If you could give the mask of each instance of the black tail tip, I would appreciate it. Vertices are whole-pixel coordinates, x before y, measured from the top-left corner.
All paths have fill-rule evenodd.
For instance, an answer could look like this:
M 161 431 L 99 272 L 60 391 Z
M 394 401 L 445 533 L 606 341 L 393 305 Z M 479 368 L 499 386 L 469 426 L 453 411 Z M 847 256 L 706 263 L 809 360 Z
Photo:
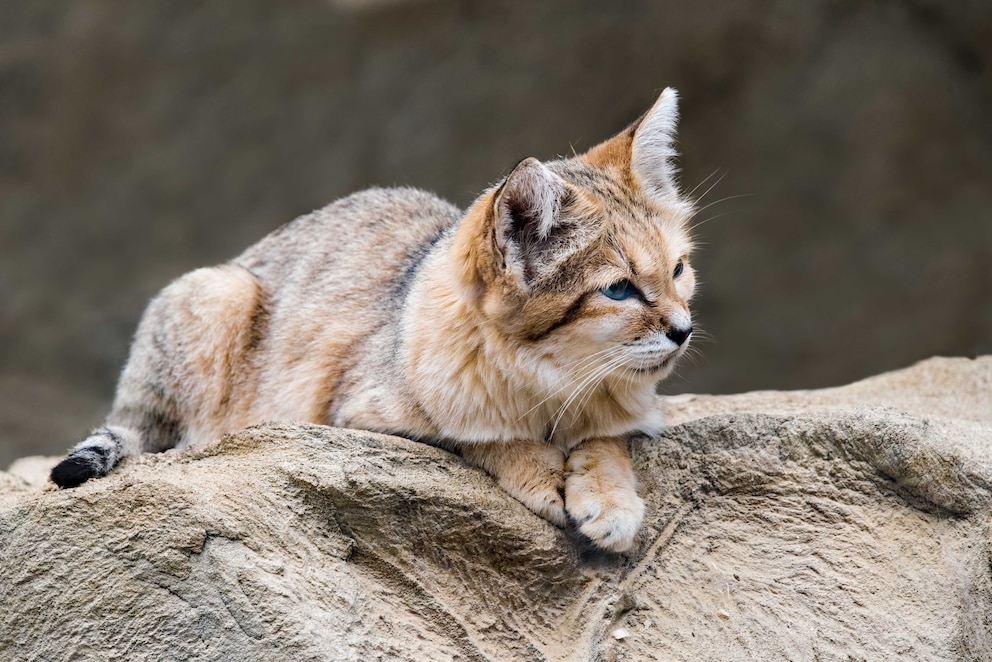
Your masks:
M 76 487 L 81 484 L 92 478 L 97 477 L 98 473 L 92 463 L 83 458 L 70 456 L 61 462 L 52 469 L 51 476 L 52 481 L 62 488 L 71 488 Z

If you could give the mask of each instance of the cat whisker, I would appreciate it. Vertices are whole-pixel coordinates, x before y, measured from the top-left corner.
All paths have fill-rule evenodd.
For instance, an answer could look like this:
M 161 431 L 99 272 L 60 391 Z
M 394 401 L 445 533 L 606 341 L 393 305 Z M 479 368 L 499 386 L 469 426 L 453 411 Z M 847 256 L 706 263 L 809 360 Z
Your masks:
M 691 346 L 685 347 L 684 354 L 687 355 L 701 355 L 701 350 L 697 347 Z
M 563 371 L 573 369 L 577 371 L 581 371 L 597 363 L 597 359 L 602 359 L 604 354 L 608 358 L 611 353 L 620 352 L 624 348 L 616 346 L 612 346 L 604 349 L 560 367 Z M 574 381 L 570 379 L 570 375 L 564 375 L 557 381 L 565 383 L 555 390 L 546 397 L 515 419 L 514 423 L 518 422 L 525 417 L 537 409 L 546 402 L 569 387 Z
M 587 361 L 592 358 L 600 356 L 619 349 L 619 346 L 615 345 L 611 345 L 611 346 L 570 362 L 561 366 L 560 369 L 568 369 L 576 365 Z
M 626 356 L 616 356 L 582 381 L 573 391 L 558 410 L 552 429 L 548 436 L 549 439 L 553 438 L 554 434 L 564 415 L 567 411 L 569 407 L 589 385 L 601 379 L 621 365 L 626 360 Z
M 704 330 L 694 327 L 692 334 L 692 342 L 695 343 L 701 342 L 706 343 L 711 343 L 716 341 L 713 335 Z
M 752 197 L 755 195 L 747 192 L 743 194 L 737 194 L 728 196 L 709 203 L 699 208 L 694 210 L 694 215 L 696 215 L 715 205 L 728 201 L 741 198 Z
M 710 179 L 719 172 L 720 168 L 716 168 L 711 174 L 707 176 L 702 180 L 690 191 L 683 196 L 686 198 L 691 198 L 694 193 L 697 190 Z
M 701 226 L 713 220 L 715 220 L 727 215 L 732 212 L 723 212 L 719 214 L 714 215 L 707 218 L 694 224 L 690 227 L 690 231 L 695 231 Z M 702 242 L 697 241 L 693 242 L 697 245 L 706 245 Z
M 694 204 L 697 204 L 702 201 L 709 192 L 715 187 L 725 178 L 729 171 L 725 172 L 704 191 L 695 202 Z
M 561 420 L 574 398 L 584 389 L 587 384 L 591 383 L 600 372 L 607 370 L 610 363 L 600 366 L 578 384 L 564 401 L 556 411 L 551 431 L 547 438 L 552 439 Z
M 620 356 L 624 352 L 624 348 L 620 347 L 614 347 L 615 351 L 610 353 L 603 357 L 605 362 L 592 370 L 589 374 L 585 375 L 576 389 L 570 397 L 583 388 L 601 372 L 605 369 L 609 371 Z
M 606 378 L 609 374 L 604 374 L 592 388 L 587 389 L 586 393 L 580 400 L 576 409 L 577 412 L 581 412 L 589 398 Z M 628 361 L 628 357 L 624 356 L 619 358 L 621 359 L 614 368 L 618 368 L 623 366 Z
M 691 365 L 695 363 L 702 358 L 702 354 L 698 350 L 690 351 L 687 349 L 682 356 L 681 361 L 685 364 Z

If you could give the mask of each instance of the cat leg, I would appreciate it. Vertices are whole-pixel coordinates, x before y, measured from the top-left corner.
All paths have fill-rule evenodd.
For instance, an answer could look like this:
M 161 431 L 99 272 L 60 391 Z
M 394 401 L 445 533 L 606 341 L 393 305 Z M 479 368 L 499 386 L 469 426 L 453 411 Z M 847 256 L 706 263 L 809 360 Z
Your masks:
M 258 343 L 265 320 L 264 298 L 255 276 L 241 268 L 228 265 L 193 271 L 168 286 L 149 304 L 136 333 L 127 362 L 119 380 L 113 407 L 104 425 L 79 442 L 53 470 L 50 478 L 61 487 L 75 487 L 89 479 L 106 476 L 123 458 L 149 452 L 159 452 L 219 436 L 225 427 L 235 429 L 250 405 L 241 391 L 249 380 L 246 357 Z
M 495 477 L 501 488 L 536 514 L 558 526 L 564 526 L 567 522 L 562 495 L 564 487 L 564 455 L 561 450 L 545 443 L 525 441 L 463 444 L 459 448 L 464 459 Z
M 568 514 L 577 524 L 580 532 L 600 547 L 616 552 L 626 551 L 630 548 L 643 520 L 644 503 L 637 493 L 637 481 L 634 474 L 626 438 L 594 438 L 583 442 L 570 452 L 565 467 L 565 503 Z

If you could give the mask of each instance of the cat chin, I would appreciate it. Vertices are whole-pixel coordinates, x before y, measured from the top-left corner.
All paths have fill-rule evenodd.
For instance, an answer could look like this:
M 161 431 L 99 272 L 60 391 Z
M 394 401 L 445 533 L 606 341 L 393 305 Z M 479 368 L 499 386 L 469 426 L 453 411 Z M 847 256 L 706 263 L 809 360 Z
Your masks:
M 626 367 L 627 372 L 634 381 L 659 383 L 668 377 L 673 371 L 677 362 L 685 352 L 688 342 L 665 355 L 652 360 L 644 358 L 640 365 Z

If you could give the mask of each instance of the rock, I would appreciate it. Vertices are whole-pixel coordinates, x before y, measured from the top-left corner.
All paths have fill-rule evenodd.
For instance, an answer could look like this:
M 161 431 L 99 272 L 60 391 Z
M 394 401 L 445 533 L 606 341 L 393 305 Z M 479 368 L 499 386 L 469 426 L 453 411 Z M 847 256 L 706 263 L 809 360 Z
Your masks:
M 490 478 L 444 451 L 395 437 L 309 425 L 269 424 L 241 431 L 210 447 L 132 459 L 111 476 L 65 492 L 34 481 L 51 463 L 20 464 L 16 473 L 0 473 L 0 659 L 336 659 L 513 660 L 988 659 L 992 644 L 992 588 L 989 523 L 992 510 L 992 356 L 975 359 L 937 359 L 842 388 L 803 392 L 677 397 L 663 402 L 674 424 L 661 438 L 635 440 L 632 451 L 649 513 L 637 546 L 628 556 L 602 554 L 533 515 L 498 489 Z
M 6 472 L 10 475 L 19 478 L 29 487 L 43 487 L 48 480 L 52 468 L 61 461 L 62 457 L 31 456 L 19 459 L 12 463 Z

